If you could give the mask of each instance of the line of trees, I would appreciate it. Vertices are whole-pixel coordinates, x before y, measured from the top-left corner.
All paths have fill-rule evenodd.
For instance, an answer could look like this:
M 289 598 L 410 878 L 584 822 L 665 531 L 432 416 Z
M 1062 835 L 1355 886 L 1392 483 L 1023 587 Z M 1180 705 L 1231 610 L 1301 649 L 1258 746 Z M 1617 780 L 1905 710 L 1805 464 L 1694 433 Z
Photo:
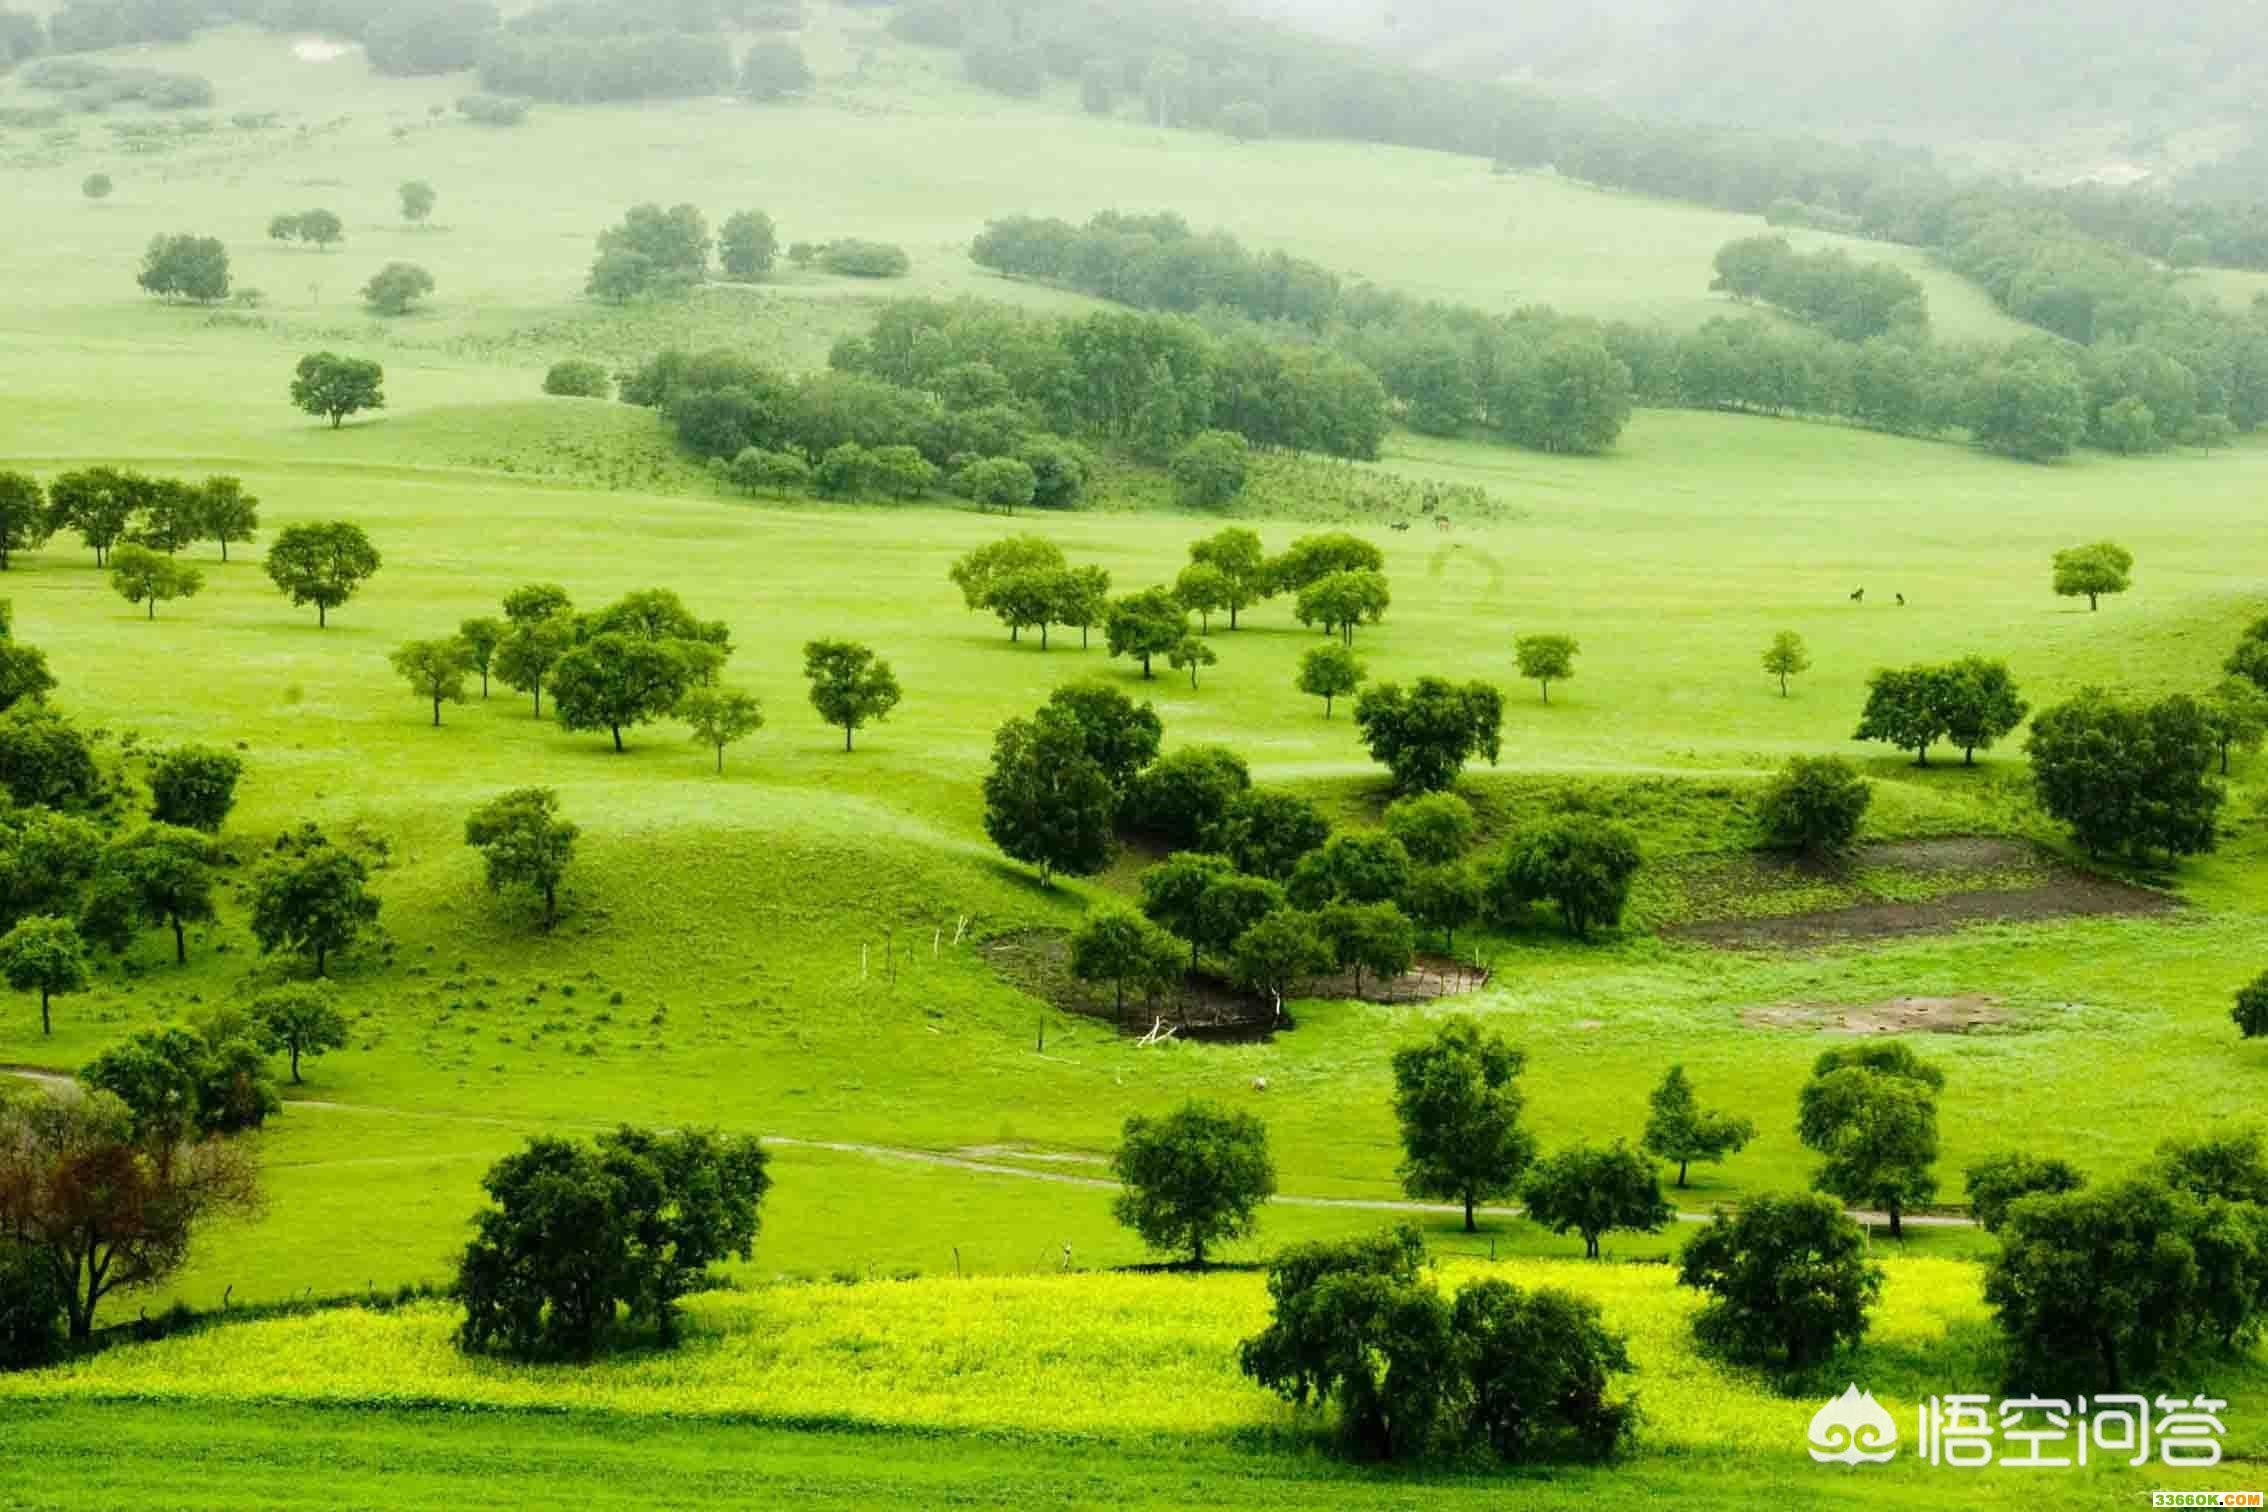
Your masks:
M 1712 288 L 1739 299 L 1762 301 L 1816 325 L 1840 340 L 1856 342 L 1897 332 L 1918 334 L 1927 328 L 1926 296 L 1913 276 L 1885 262 L 1860 263 L 1840 248 L 1830 248 L 1799 255 L 1782 236 L 1759 236 L 1730 241 L 1715 255 Z

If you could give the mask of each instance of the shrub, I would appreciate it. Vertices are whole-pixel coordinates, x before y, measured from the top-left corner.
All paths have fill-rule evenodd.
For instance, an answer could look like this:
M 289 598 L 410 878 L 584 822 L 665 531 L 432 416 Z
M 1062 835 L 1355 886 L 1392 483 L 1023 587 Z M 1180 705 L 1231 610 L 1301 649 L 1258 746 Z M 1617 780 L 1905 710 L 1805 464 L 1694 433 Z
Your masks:
M 1704 1345 L 1740 1362 L 1803 1370 L 1864 1337 L 1868 1309 L 1880 1295 L 1884 1272 L 1865 1258 L 1866 1240 L 1858 1225 L 1831 1200 L 1817 1195 L 1765 1194 L 1749 1200 L 1737 1213 L 1721 1212 L 1686 1243 L 1679 1260 L 1679 1283 L 1706 1293 L 1711 1299 L 1694 1321 L 1695 1335 Z
M 904 276 L 910 270 L 910 257 L 897 245 L 853 239 L 842 239 L 827 244 L 819 254 L 819 265 L 826 271 L 840 275 L 873 278 L 891 278 Z
M 1853 843 L 1873 793 L 1869 785 L 1846 759 L 1831 757 L 1795 757 L 1767 783 L 1758 806 L 1759 824 L 1769 845 L 1817 856 L 1845 850 Z
M 586 359 L 571 358 L 558 361 L 547 371 L 542 390 L 549 395 L 605 399 L 611 396 L 613 385 L 612 379 L 606 368 L 598 362 Z

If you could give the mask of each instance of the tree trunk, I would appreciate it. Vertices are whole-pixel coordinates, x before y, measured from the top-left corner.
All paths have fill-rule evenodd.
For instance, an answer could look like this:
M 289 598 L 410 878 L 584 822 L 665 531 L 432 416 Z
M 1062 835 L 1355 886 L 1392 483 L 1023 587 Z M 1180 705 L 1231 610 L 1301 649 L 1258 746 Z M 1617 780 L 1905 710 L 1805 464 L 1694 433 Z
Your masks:
M 1595 1234 L 1586 1233 L 1584 1237 L 1586 1245 L 1586 1258 L 1595 1259 L 1599 1258 L 1599 1237 Z
M 1238 607 L 1232 603 L 1229 607 L 1229 628 L 1232 632 L 1238 629 Z
M 1142 655 L 1143 677 L 1149 680 L 1152 676 L 1150 655 L 1146 653 Z
M 433 710 L 432 727 L 440 728 L 441 720 L 441 709 L 442 699 L 437 695 L 433 701 Z
M 853 750 L 853 740 L 854 726 L 846 721 L 845 730 L 844 750 L 847 754 Z
M 154 612 L 156 600 L 153 594 L 147 601 L 146 619 L 154 621 Z
M 1786 673 L 1782 673 L 1779 678 L 1780 690 L 1784 699 L 1788 696 L 1788 679 Z
M 1900 1205 L 1895 1199 L 1886 1206 L 1889 1222 L 1889 1234 L 1892 1239 L 1902 1239 L 1901 1212 Z
M 290 1075 L 292 1084 L 297 1085 L 302 1083 L 300 1067 L 300 1046 L 295 1039 L 289 1045 Z
M 1333 695 L 1326 694 L 1326 716 L 1327 720 L 1332 718 Z
M 318 601 L 319 628 L 327 628 L 327 607 Z
M 228 549 L 229 542 L 227 537 L 223 536 L 220 540 L 223 552 L 223 559 L 224 565 L 229 562 Z
M 1540 682 L 1542 702 L 1548 705 L 1549 701 L 1548 684 L 1548 679 Z
M 1463 1196 L 1464 1220 L 1464 1232 L 1473 1233 L 1477 1232 L 1477 1226 L 1475 1220 L 1475 1202 L 1474 1195 L 1468 1190 Z
M 1041 644 L 1043 652 L 1049 648 L 1049 625 L 1043 621 L 1039 627 L 1041 635 Z
M 482 685 L 482 697 L 484 701 L 489 697 L 489 671 L 485 667 L 481 669 Z
M 332 417 L 334 431 L 343 425 L 344 411 L 334 413 Z
M 541 703 L 541 684 L 539 679 L 533 691 L 534 705 L 534 717 L 540 720 L 542 716 Z
M 2097 612 L 2099 608 L 2098 598 L 2096 594 L 2090 592 L 2089 596 L 2090 604 L 2090 612 Z
M 49 990 L 43 986 L 41 992 L 42 1036 L 51 1035 L 50 994 Z
M 184 924 L 180 918 L 176 917 L 170 921 L 176 944 L 177 965 L 186 965 L 185 933 Z
M 716 746 L 716 774 L 721 775 L 723 770 L 723 763 L 724 747 L 721 743 Z
M 1020 642 L 1020 627 L 1011 622 L 1011 634 L 1012 644 Z
M 610 726 L 614 748 L 617 753 L 621 753 L 624 749 L 620 726 Z
M 1676 1186 L 1680 1188 L 1686 1188 L 1688 1161 L 1680 1159 L 1679 1164 L 1679 1171 Z
M 1974 747 L 1965 747 L 1963 762 L 1964 766 L 1973 766 L 1973 755 Z
M 545 926 L 548 930 L 556 921 L 556 882 L 546 882 L 544 889 L 545 909 Z
M 318 978 L 322 978 L 326 975 L 327 947 L 318 941 L 315 948 L 315 960 Z

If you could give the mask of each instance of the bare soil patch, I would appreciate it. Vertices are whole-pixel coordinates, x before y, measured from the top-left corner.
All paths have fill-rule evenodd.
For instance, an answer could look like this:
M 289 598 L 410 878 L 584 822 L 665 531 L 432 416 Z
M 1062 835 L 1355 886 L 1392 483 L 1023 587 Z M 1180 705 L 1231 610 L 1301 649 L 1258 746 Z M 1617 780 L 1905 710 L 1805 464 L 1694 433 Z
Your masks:
M 1789 1003 L 1755 1006 L 1743 1011 L 1742 1022 L 1749 1027 L 1800 1029 L 1852 1034 L 1936 1033 L 1960 1034 L 2004 1024 L 2009 1020 L 1998 997 L 1967 994 L 1951 996 L 1906 996 L 1864 1005 Z
M 1069 970 L 1068 933 L 1059 929 L 1035 928 L 1012 931 L 983 941 L 978 948 L 1001 978 L 1062 1010 L 1114 1022 L 1122 1033 L 1141 1035 L 1162 1024 L 1184 1038 L 1226 1040 L 1264 1039 L 1296 1024 L 1270 1000 L 1236 988 L 1204 972 L 1186 973 L 1173 991 L 1147 997 L 1130 993 L 1121 1014 L 1111 991 L 1078 981 Z M 1488 971 L 1447 957 L 1420 954 L 1410 972 L 1383 983 L 1365 974 L 1359 996 L 1374 1003 L 1423 1001 L 1475 991 L 1487 983 Z M 1352 974 L 1314 978 L 1302 995 L 1323 998 L 1357 998 Z
M 1688 897 L 1738 897 L 1743 876 L 1760 892 L 1792 880 L 1815 879 L 1831 885 L 1871 873 L 1895 872 L 1922 884 L 1945 883 L 1943 891 L 1917 898 L 1880 898 L 1806 910 L 1733 914 L 1670 925 L 1662 935 L 1728 949 L 1800 949 L 1846 942 L 1952 930 L 1973 923 L 2166 914 L 2183 906 L 2176 897 L 2083 870 L 2021 842 L 1989 837 L 1958 837 L 1872 846 L 1846 860 L 1822 863 L 1767 856 L 1743 858 L 1688 883 Z

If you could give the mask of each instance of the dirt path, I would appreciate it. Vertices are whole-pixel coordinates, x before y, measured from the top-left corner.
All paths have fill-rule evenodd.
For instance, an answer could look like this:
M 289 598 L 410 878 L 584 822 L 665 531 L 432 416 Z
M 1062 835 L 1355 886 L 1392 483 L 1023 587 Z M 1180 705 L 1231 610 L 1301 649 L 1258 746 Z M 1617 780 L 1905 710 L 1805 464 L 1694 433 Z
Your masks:
M 854 1141 L 813 1139 L 764 1133 L 759 1136 L 766 1144 L 829 1151 L 872 1159 L 905 1162 L 1091 1190 L 1117 1191 L 1120 1183 L 1106 1177 L 1033 1169 L 986 1156 L 1010 1153 L 997 1146 L 973 1147 L 975 1153 L 940 1152 Z M 1296 1207 L 1436 1215 L 1461 1215 L 1461 1205 L 1393 1199 L 1368 1199 L 1279 1193 L 1270 1200 L 1275 1204 Z M 312 1099 L 286 1099 L 290 1108 L 428 1119 L 496 1127 L 541 1127 L 546 1121 L 404 1109 Z M 0 1064 L 0 1072 L 54 1087 L 73 1085 L 72 1077 L 39 1068 Z M 1974 1228 L 1972 1219 L 1943 1215 L 1906 1215 L 1902 1222 L 1915 1228 Z M 1098 1162 L 1093 1156 L 1018 1152 L 1018 1158 L 1066 1163 Z M 1519 1218 L 1523 1210 L 1516 1206 L 1477 1206 L 1476 1217 Z M 1865 1224 L 1882 1225 L 1889 1221 L 1884 1213 L 1852 1210 L 1850 1216 Z M 1712 1213 L 1679 1210 L 1674 1215 L 1680 1222 L 1709 1222 Z M 358 1164 L 443 1158 L 447 1157 L 385 1157 L 351 1163 Z M 613 1125 L 593 1123 L 582 1127 L 605 1128 Z

